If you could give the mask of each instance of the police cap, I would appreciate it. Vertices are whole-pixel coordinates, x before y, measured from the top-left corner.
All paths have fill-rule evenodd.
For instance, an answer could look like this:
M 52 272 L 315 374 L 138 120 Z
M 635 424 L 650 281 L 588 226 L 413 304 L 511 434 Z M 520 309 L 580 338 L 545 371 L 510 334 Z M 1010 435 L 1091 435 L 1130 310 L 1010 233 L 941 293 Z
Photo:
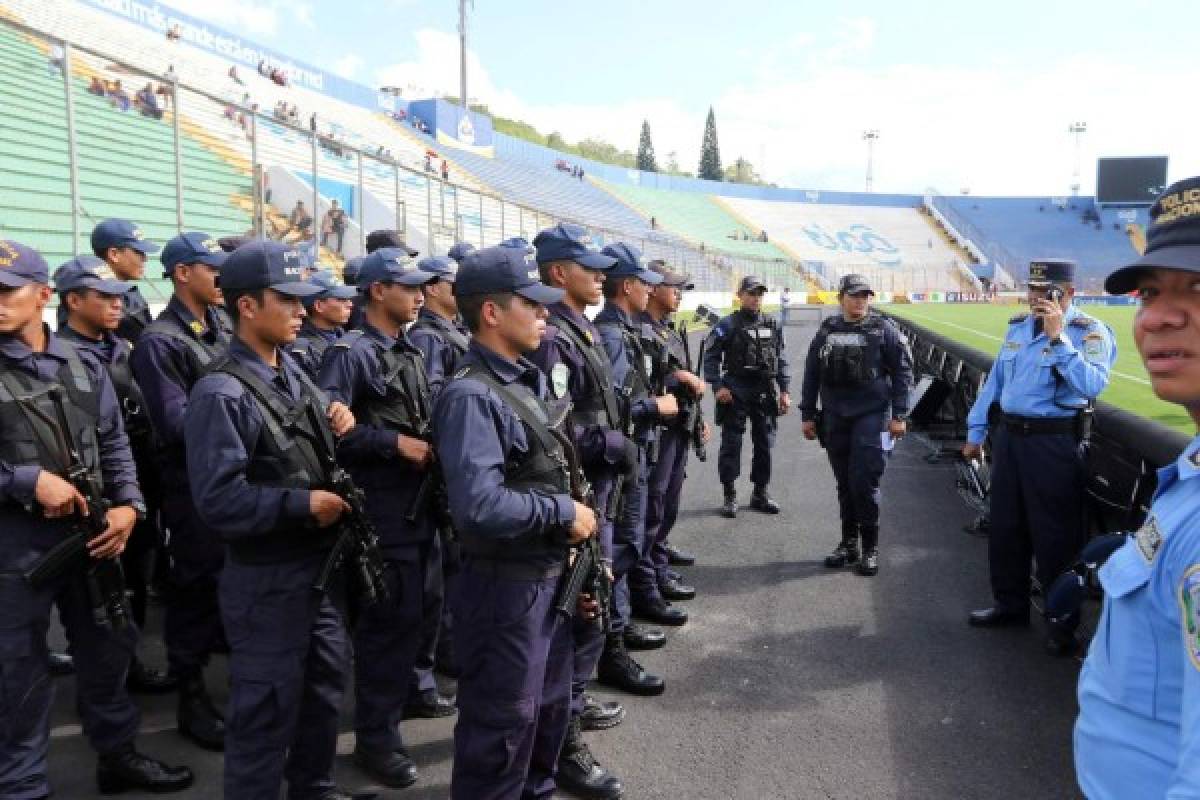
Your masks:
M 1161 268 L 1200 273 L 1200 177 L 1193 177 L 1173 183 L 1156 200 L 1149 211 L 1151 220 L 1146 232 L 1146 248 L 1141 258 L 1111 273 L 1106 279 L 1105 289 L 1112 294 L 1124 294 L 1135 289 L 1140 274 L 1147 269 Z

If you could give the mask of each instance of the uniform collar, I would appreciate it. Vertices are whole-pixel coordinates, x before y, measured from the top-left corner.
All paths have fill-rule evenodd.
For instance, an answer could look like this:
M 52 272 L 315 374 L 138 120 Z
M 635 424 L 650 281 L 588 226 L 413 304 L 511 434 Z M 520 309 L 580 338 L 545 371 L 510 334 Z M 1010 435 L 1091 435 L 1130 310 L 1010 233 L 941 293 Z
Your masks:
M 268 364 L 254 351 L 239 338 L 235 336 L 231 339 L 229 347 L 229 356 L 244 366 L 254 375 L 269 385 L 274 384 L 278 386 L 278 382 L 282 380 L 290 385 L 287 375 L 287 359 L 277 349 L 278 369 L 273 368 Z
M 47 338 L 46 349 L 39 353 L 35 353 L 24 341 L 13 335 L 0 335 L 0 357 L 13 362 L 19 362 L 34 356 L 48 356 L 60 361 L 65 362 L 67 358 L 65 349 L 66 345 L 45 325 L 45 330 Z
M 432 311 L 425 307 L 423 307 L 419 310 L 418 321 L 424 320 L 442 328 L 452 329 L 463 333 L 467 332 L 460 318 L 448 319 L 437 313 Z
M 1185 480 L 1200 475 L 1200 436 L 1196 436 L 1189 444 L 1174 464 L 1179 480 Z
M 194 314 L 188 309 L 176 295 L 172 295 L 168 301 L 166 309 L 177 317 L 184 328 L 198 337 L 219 335 L 220 327 L 214 308 L 210 306 L 205 308 L 205 317 L 203 321 L 196 318 Z
M 403 332 L 402 330 L 399 337 L 393 337 L 385 333 L 364 319 L 363 321 L 362 328 L 364 335 L 371 340 L 384 345 L 386 349 L 391 349 L 397 345 L 397 343 L 403 339 Z
M 472 339 L 469 345 L 469 351 L 492 372 L 501 383 L 508 384 L 515 382 L 520 382 L 531 388 L 536 388 L 540 386 L 538 379 L 541 373 L 535 365 L 523 356 L 514 362 Z
M 550 315 L 563 317 L 586 330 L 590 329 L 592 323 L 586 316 L 576 311 L 564 302 L 561 301 L 556 303 L 551 304 L 548 308 Z
M 309 320 L 305 320 L 302 325 L 300 335 L 310 338 L 318 338 L 329 341 L 333 341 L 341 337 L 345 332 L 343 328 L 339 327 L 335 327 L 331 329 L 324 329 L 312 324 Z
M 606 301 L 606 302 L 600 313 L 606 318 L 610 318 L 614 317 L 623 325 L 627 327 L 633 327 L 634 323 L 630 316 L 621 308 L 614 303 Z

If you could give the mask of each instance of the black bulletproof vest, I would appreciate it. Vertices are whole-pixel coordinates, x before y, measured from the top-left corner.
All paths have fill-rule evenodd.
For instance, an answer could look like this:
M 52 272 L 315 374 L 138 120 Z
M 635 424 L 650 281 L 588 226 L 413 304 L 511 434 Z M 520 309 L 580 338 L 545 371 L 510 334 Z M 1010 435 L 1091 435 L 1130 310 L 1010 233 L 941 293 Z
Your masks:
M 620 428 L 620 414 L 615 397 L 611 365 L 601 343 L 596 340 L 565 316 L 551 312 L 547 322 L 556 327 L 558 336 L 564 345 L 571 345 L 581 353 L 589 377 L 588 384 L 592 389 L 589 395 L 573 398 L 574 403 L 570 417 L 573 424 L 583 427 L 598 425 L 614 430 Z
M 355 403 L 354 412 L 359 422 L 400 431 L 418 432 L 427 429 L 430 419 L 429 390 L 425 369 L 419 353 L 387 348 L 376 342 L 370 341 L 377 355 L 385 390 L 382 396 L 372 392 L 365 395 Z M 349 332 L 335 343 L 334 347 L 348 350 L 365 335 L 363 331 L 355 330 Z
M 429 315 L 419 317 L 410 330 L 426 330 L 431 331 L 440 336 L 455 352 L 456 360 L 462 358 L 469 346 L 469 338 L 459 330 L 451 323 L 440 317 L 433 318 Z
M 778 327 L 774 319 L 760 314 L 754 320 L 739 311 L 731 316 L 732 328 L 729 343 L 726 350 L 725 365 L 728 372 L 735 377 L 763 379 L 774 378 L 777 374 L 782 341 Z
M 302 329 L 299 335 L 289 349 L 294 359 L 307 371 L 311 368 L 310 376 L 315 377 L 319 372 L 325 353 L 335 341 L 321 335 L 315 331 Z
M 841 315 L 824 320 L 820 329 L 825 338 L 819 353 L 821 368 L 821 380 L 824 385 L 839 388 L 855 388 L 865 386 L 879 377 L 882 362 L 883 324 L 879 317 L 872 315 L 859 322 L 848 322 Z
M 551 431 L 551 420 L 547 407 L 528 387 L 516 382 L 505 385 L 485 365 L 471 364 L 456 373 L 453 380 L 474 379 L 489 387 L 518 415 L 525 429 L 529 449 L 517 463 L 505 464 L 504 486 L 515 491 L 539 490 L 551 494 L 570 494 L 570 481 L 566 458 L 560 443 Z M 566 544 L 556 544 L 543 532 L 531 535 L 500 540 L 486 539 L 460 534 L 464 551 L 478 557 L 500 559 L 524 559 L 536 557 L 566 555 Z
M 153 320 L 150 310 L 144 298 L 137 289 L 133 288 L 124 295 L 124 309 L 122 317 L 116 330 L 117 335 L 132 343 L 136 343 L 144 331 L 152 324 Z
M 173 315 L 163 315 L 146 327 L 143 333 L 156 333 L 164 335 L 183 345 L 195 368 L 195 374 L 200 375 L 207 371 L 228 344 L 229 332 L 223 325 L 218 325 L 217 336 L 217 344 L 211 345 L 185 328 Z M 185 387 L 190 391 L 190 387 Z
M 63 405 L 82 459 L 98 489 L 102 489 L 102 482 L 97 424 L 99 416 L 99 392 L 75 350 L 60 339 L 66 358 L 54 381 L 43 381 L 0 359 L 0 460 L 12 466 L 38 466 L 59 474 L 65 474 L 68 465 L 64 442 L 60 439 L 55 406 L 48 393 L 55 388 L 63 392 Z
M 106 364 L 106 368 L 121 406 L 126 432 L 132 443 L 134 439 L 148 439 L 151 435 L 150 422 L 145 410 L 145 401 L 141 391 L 134 378 L 130 365 L 130 350 L 119 347 L 113 359 Z
M 597 325 L 617 330 L 623 339 L 630 368 L 625 377 L 622 389 L 628 402 L 646 397 L 650 392 L 650 384 L 654 366 L 653 352 L 648 349 L 641 326 L 631 327 L 615 322 L 606 322 Z

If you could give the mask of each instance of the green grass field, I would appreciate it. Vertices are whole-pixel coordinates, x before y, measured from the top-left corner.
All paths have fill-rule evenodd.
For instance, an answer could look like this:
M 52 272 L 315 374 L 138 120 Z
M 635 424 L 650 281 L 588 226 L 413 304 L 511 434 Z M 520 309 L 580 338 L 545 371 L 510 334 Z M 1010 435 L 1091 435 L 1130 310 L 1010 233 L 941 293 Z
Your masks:
M 1190 418 L 1179 407 L 1159 400 L 1153 393 L 1132 339 L 1132 324 L 1135 308 L 1131 306 L 1085 306 L 1085 312 L 1107 323 L 1116 335 L 1118 355 L 1109 386 L 1100 399 L 1132 412 L 1167 425 L 1190 436 L 1194 434 L 1195 428 Z M 1013 305 L 936 304 L 897 304 L 880 307 L 890 313 L 908 318 L 915 322 L 994 356 L 1006 332 L 1008 319 L 1023 309 Z

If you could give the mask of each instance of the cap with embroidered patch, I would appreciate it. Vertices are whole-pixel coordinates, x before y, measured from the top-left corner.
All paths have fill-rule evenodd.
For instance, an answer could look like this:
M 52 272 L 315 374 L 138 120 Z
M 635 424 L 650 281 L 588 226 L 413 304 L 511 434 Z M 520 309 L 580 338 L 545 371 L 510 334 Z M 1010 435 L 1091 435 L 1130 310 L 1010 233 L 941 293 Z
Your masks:
M 611 269 L 606 272 L 606 277 L 612 279 L 635 278 L 649 285 L 657 285 L 663 282 L 663 276 L 649 268 L 639 249 L 632 245 L 622 242 L 606 246 L 603 250 L 603 254 L 614 259 L 616 263 Z
M 592 237 L 583 227 L 569 223 L 562 223 L 538 233 L 533 242 L 536 252 L 536 259 L 538 263 L 557 261 L 573 261 L 588 269 L 597 270 L 607 270 L 615 265 L 616 260 L 610 256 L 602 254 L 596 246 Z
M 447 253 L 447 257 L 459 262 L 469 253 L 477 248 L 469 242 L 458 242 L 451 247 Z
M 13 289 L 22 287 L 31 283 L 49 284 L 48 266 L 41 254 L 35 249 L 11 240 L 0 240 L 0 286 Z
M 460 297 L 472 295 L 511 292 L 543 305 L 557 302 L 565 296 L 565 291 L 540 283 L 538 266 L 533 255 L 511 247 L 495 246 L 471 252 L 462 260 L 455 285 L 455 296 Z
M 1200 177 L 1193 177 L 1173 183 L 1156 200 L 1150 209 L 1150 222 L 1146 231 L 1146 247 L 1141 258 L 1112 272 L 1106 279 L 1105 290 L 1113 294 L 1122 294 L 1135 290 L 1141 272 L 1158 268 L 1200 273 Z
M 402 248 L 387 247 L 374 251 L 364 258 L 358 273 L 356 284 L 360 291 L 366 290 L 370 285 L 378 282 L 393 283 L 409 286 L 419 286 L 433 280 L 435 276 L 419 270 L 413 261 Z
M 381 249 L 390 248 L 398 248 L 404 250 L 409 258 L 414 258 L 419 255 L 419 251 L 408 246 L 399 232 L 395 230 L 375 230 L 368 234 L 365 241 L 366 249 L 369 254 Z
M 146 255 L 158 252 L 161 248 L 158 244 L 145 238 L 141 230 L 130 221 L 116 218 L 105 220 L 96 225 L 91 234 L 91 244 L 94 253 L 101 253 L 112 247 L 130 247 Z
M 81 255 L 64 263 L 58 267 L 53 276 L 56 293 L 63 294 L 71 290 L 91 289 L 106 295 L 121 296 L 127 293 L 135 284 L 131 282 L 118 280 L 111 268 L 103 259 L 90 255 Z
M 849 273 L 842 276 L 839 282 L 838 292 L 842 294 L 853 295 L 864 293 L 868 293 L 874 296 L 874 292 L 865 276 L 857 273 Z
M 694 289 L 694 284 L 690 276 L 684 273 L 679 273 L 672 270 L 667 266 L 665 261 L 661 259 L 656 259 L 648 262 L 648 268 L 662 277 L 662 285 L 669 287 L 685 290 L 690 290 Z
M 163 248 L 160 259 L 168 276 L 176 266 L 198 263 L 216 268 L 220 268 L 230 254 L 225 252 L 218 241 L 205 232 L 186 232 L 170 239 Z
M 758 276 L 752 275 L 746 275 L 741 280 L 739 284 L 738 293 L 762 291 L 767 291 L 768 287 Z
M 220 288 L 224 291 L 252 290 L 268 288 L 289 296 L 303 298 L 319 293 L 320 288 L 303 280 L 303 259 L 297 250 L 284 244 L 272 241 L 257 240 L 244 245 L 228 255 L 222 266 L 218 280 Z
M 330 271 L 323 270 L 314 272 L 307 281 L 320 289 L 319 293 L 306 298 L 304 302 L 309 303 L 324 299 L 337 299 L 346 300 L 353 299 L 357 294 L 356 287 L 340 284 Z
M 419 270 L 428 273 L 441 280 L 454 283 L 459 266 L 457 262 L 449 257 L 435 256 L 422 259 L 415 264 Z
M 1076 270 L 1076 262 L 1068 259 L 1054 258 L 1044 258 L 1031 261 L 1029 265 L 1027 284 L 1031 286 L 1046 286 L 1056 283 L 1073 283 Z

